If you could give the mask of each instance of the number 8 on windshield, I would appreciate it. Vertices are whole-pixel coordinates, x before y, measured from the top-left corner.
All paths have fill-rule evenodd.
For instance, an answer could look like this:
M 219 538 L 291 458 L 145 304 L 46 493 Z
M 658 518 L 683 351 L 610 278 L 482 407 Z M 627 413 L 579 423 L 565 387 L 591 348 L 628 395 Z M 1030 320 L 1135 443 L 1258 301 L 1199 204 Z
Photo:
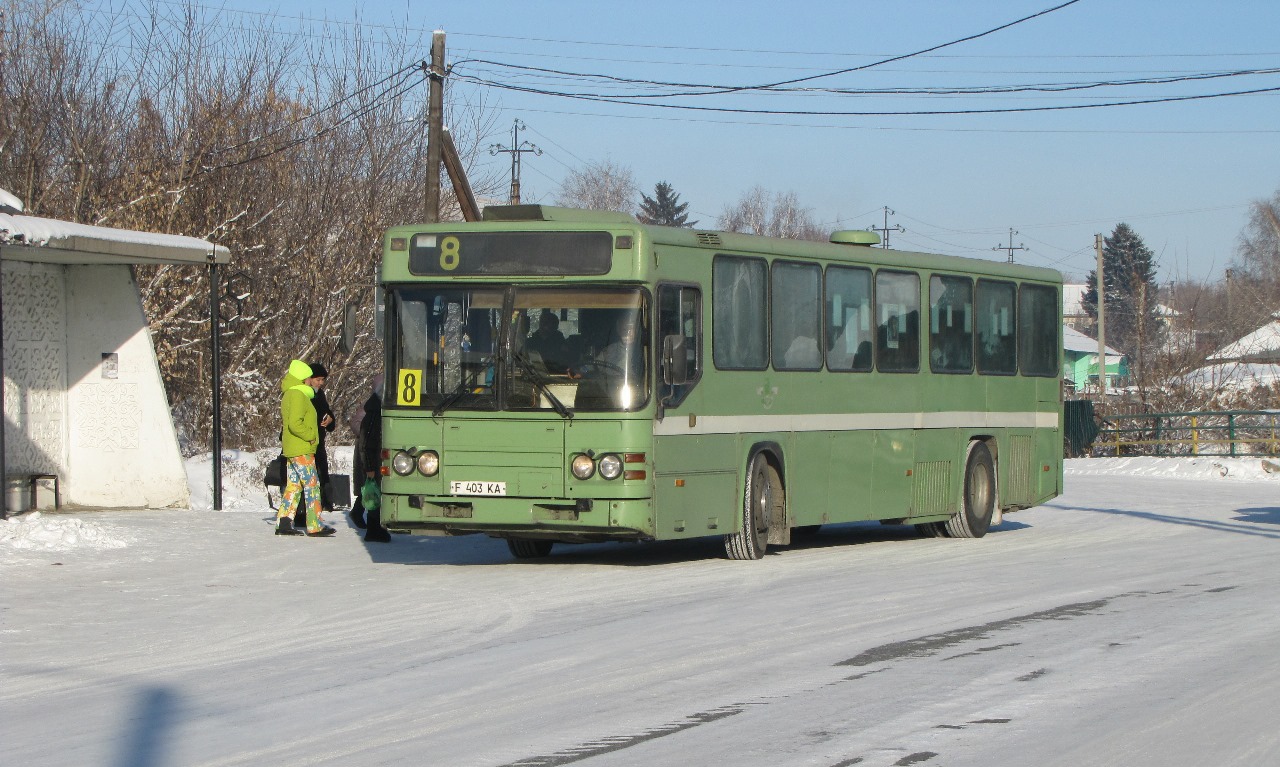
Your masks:
M 401 368 L 398 373 L 397 398 L 397 404 L 404 406 L 411 406 L 415 407 L 420 404 L 421 392 L 422 371 L 418 369 L 411 369 Z

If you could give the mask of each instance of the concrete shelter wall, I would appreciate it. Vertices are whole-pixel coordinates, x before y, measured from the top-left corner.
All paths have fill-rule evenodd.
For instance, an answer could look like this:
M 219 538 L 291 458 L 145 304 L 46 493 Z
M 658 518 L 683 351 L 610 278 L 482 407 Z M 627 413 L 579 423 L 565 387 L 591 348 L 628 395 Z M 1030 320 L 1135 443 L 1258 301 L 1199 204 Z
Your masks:
M 188 507 L 190 500 L 185 470 L 136 283 L 128 265 L 69 266 L 3 261 L 4 371 L 6 469 L 11 477 L 27 473 L 54 473 L 59 476 L 64 506 L 130 508 Z M 38 499 L 46 508 L 53 499 L 42 491 Z

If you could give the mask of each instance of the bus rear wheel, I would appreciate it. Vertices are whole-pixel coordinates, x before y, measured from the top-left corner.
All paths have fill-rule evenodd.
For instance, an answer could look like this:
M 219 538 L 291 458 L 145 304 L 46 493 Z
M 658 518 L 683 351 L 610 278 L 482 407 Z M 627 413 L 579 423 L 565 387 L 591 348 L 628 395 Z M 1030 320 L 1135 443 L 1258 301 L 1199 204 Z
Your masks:
M 780 478 L 775 468 L 771 465 L 763 454 L 757 454 L 753 459 L 746 479 L 741 527 L 738 532 L 724 536 L 725 549 L 729 559 L 740 560 L 758 560 L 764 556 L 767 545 L 770 520 L 774 514 L 776 504 L 781 503 L 782 491 Z
M 915 524 L 915 528 L 920 535 L 924 537 L 935 538 L 942 538 L 947 537 L 946 526 L 947 522 L 933 522 L 931 523 L 923 523 Z
M 994 464 L 990 451 L 985 443 L 976 441 L 971 444 L 966 463 L 961 509 L 945 523 L 947 535 L 954 538 L 981 538 L 988 532 L 993 515 L 996 498 L 996 480 Z
M 519 538 L 507 538 L 507 545 L 512 555 L 519 559 L 548 557 L 552 549 L 553 542 L 548 540 L 525 539 Z

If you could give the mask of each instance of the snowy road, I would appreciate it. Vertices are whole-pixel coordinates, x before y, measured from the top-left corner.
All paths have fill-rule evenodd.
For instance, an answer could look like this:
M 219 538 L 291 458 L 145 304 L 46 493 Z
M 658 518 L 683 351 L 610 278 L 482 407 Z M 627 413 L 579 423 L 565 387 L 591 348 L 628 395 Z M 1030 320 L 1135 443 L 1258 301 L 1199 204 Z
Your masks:
M 106 543 L 49 551 L 0 548 L 0 765 L 585 765 L 795 765 L 836 766 L 1097 765 L 1280 765 L 1280 531 L 1280 478 L 1249 480 L 1098 475 L 1072 470 L 1065 495 L 1047 506 L 1016 513 L 983 540 L 922 539 L 908 527 L 838 526 L 756 563 L 721 560 L 719 542 L 559 547 L 546 562 L 515 563 L 500 540 L 412 538 L 366 547 L 344 523 L 333 539 L 277 538 L 262 512 L 105 512 L 75 515 Z

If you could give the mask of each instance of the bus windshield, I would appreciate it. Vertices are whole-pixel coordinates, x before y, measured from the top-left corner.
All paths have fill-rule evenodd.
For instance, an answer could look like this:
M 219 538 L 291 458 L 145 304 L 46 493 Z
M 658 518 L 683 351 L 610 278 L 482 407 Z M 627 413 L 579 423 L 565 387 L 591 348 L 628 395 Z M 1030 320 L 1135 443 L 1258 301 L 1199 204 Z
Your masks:
M 398 370 L 399 384 L 391 406 L 427 408 L 438 414 L 451 410 L 553 410 L 568 418 L 574 412 L 611 412 L 636 410 L 647 404 L 651 386 L 647 294 L 636 288 L 514 288 L 426 286 L 394 289 L 393 369 Z

